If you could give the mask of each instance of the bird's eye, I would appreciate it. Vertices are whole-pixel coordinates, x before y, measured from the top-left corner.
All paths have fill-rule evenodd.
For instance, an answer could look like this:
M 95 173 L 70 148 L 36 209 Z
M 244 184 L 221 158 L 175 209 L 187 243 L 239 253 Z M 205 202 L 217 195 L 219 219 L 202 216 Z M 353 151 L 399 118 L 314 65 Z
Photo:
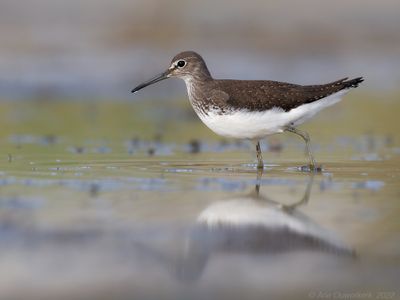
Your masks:
M 186 64 L 187 63 L 183 60 L 179 60 L 177 63 L 177 65 L 179 68 L 183 68 Z

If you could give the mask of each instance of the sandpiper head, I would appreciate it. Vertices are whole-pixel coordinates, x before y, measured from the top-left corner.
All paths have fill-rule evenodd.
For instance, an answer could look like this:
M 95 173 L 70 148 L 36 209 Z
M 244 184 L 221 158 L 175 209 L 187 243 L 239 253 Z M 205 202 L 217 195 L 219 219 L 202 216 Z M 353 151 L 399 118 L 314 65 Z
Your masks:
M 210 74 L 205 63 L 203 59 L 200 55 L 195 52 L 191 51 L 186 51 L 178 54 L 172 59 L 169 69 L 170 71 L 170 77 L 177 77 L 185 80 L 198 77 L 202 78 L 203 77 L 210 77 Z
M 183 79 L 186 82 L 193 80 L 206 80 L 212 77 L 211 76 L 204 61 L 200 55 L 193 51 L 185 51 L 178 54 L 173 58 L 169 67 L 166 71 L 143 83 L 138 86 L 132 90 L 132 93 L 136 92 L 145 87 L 152 84 L 170 77 L 175 77 Z

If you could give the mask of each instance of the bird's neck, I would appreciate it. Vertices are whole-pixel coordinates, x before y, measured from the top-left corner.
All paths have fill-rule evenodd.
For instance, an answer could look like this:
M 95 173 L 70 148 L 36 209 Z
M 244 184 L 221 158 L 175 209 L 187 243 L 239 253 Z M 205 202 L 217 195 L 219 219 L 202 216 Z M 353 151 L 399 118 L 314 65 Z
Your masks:
M 208 83 L 212 80 L 211 76 L 207 78 L 196 78 L 192 76 L 189 76 L 182 79 L 185 81 L 185 82 L 189 99 L 191 104 L 196 112 L 199 116 L 205 113 L 204 110 L 204 102 L 206 97 L 204 93 L 205 90 Z

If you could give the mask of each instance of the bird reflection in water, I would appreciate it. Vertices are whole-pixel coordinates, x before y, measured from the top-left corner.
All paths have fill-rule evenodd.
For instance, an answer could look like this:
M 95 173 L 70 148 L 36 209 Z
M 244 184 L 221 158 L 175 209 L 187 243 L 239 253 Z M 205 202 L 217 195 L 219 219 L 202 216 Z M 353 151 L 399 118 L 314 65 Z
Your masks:
M 331 232 L 323 228 L 297 209 L 300 205 L 304 205 L 308 202 L 314 178 L 313 173 L 309 176 L 306 188 L 303 196 L 298 202 L 288 205 L 277 202 L 261 194 L 260 190 L 261 174 L 259 173 L 255 189 L 249 194 L 214 203 L 209 206 L 201 212 L 195 224 L 188 234 L 183 251 L 178 259 L 176 274 L 180 280 L 195 280 L 199 278 L 213 255 L 220 254 L 277 255 L 290 252 L 311 251 L 353 258 L 355 256 L 353 250 L 347 246 Z

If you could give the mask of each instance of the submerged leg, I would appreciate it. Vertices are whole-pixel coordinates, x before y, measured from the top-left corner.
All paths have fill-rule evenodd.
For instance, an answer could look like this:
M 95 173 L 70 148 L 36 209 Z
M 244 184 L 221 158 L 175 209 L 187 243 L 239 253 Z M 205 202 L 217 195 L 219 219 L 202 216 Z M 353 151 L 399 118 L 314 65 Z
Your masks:
M 310 140 L 308 133 L 304 131 L 302 131 L 296 128 L 292 127 L 288 127 L 287 126 L 286 131 L 291 132 L 298 135 L 298 136 L 302 137 L 306 144 L 306 147 L 308 154 L 310 162 L 310 164 L 309 166 L 311 171 L 315 171 L 319 169 L 316 166 L 316 164 L 313 155 L 311 151 Z
M 262 170 L 264 169 L 264 165 L 262 155 L 260 145 L 260 143 L 261 142 L 257 141 L 256 148 L 257 158 L 258 162 L 257 167 L 258 170 Z
M 255 193 L 257 197 L 259 196 L 261 180 L 263 173 L 263 168 L 258 168 L 257 171 L 257 176 L 255 188 Z

